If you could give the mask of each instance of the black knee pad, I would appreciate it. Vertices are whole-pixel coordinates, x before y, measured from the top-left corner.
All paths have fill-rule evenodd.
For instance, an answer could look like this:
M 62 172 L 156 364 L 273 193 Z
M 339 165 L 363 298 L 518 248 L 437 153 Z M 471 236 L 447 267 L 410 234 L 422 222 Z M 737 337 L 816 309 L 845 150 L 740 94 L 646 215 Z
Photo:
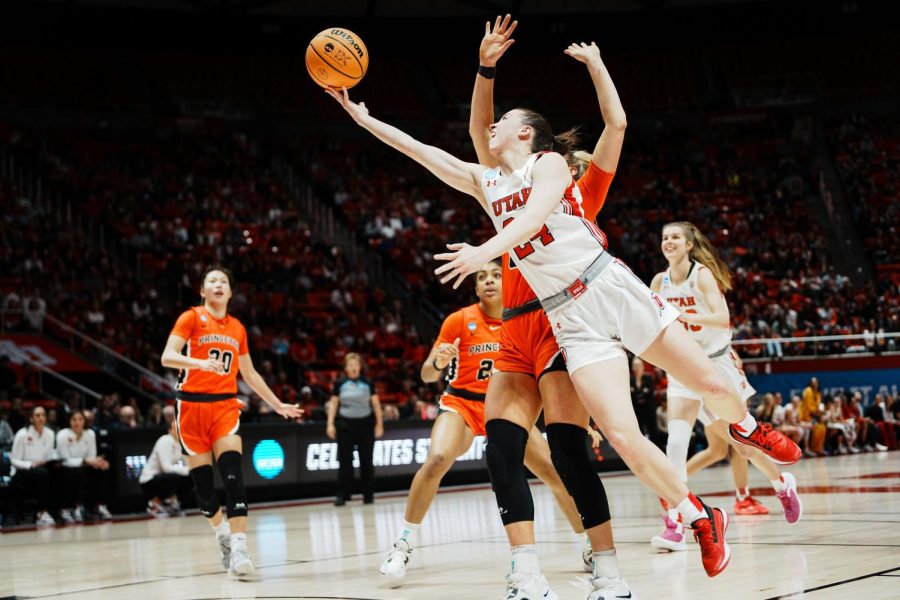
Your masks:
M 194 484 L 198 505 L 203 515 L 208 518 L 212 517 L 219 511 L 220 507 L 219 501 L 216 495 L 214 485 L 214 473 L 211 465 L 204 465 L 190 470 L 190 474 Z
M 228 517 L 245 517 L 248 513 L 248 504 L 242 476 L 241 461 L 241 454 L 236 451 L 229 451 L 220 455 L 217 460 L 221 477 L 226 491 L 226 513 Z
M 611 520 L 608 501 L 603 484 L 591 465 L 586 442 L 587 434 L 585 429 L 576 425 L 564 423 L 555 423 L 546 426 L 547 436 L 553 464 L 579 512 L 586 530 Z
M 534 520 L 534 505 L 525 474 L 524 463 L 525 450 L 528 439 L 528 432 L 523 428 L 509 421 L 496 419 L 486 422 L 487 441 L 486 460 L 503 526 L 517 522 Z

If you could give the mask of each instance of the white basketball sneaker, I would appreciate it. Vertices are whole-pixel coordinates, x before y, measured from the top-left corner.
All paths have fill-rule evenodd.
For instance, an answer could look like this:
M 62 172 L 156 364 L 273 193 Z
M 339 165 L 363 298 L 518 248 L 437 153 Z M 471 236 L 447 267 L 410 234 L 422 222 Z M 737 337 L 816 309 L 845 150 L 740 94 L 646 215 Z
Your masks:
M 45 527 L 51 527 L 56 525 L 56 523 L 51 515 L 47 511 L 43 511 L 37 515 L 36 526 L 40 528 Z
M 612 579 L 604 577 L 593 577 L 590 582 L 593 588 L 586 600 L 604 600 L 627 599 L 635 599 L 636 597 L 632 592 L 625 579 L 620 577 Z
M 255 570 L 254 566 L 247 552 L 246 548 L 240 547 L 235 547 L 231 549 L 230 557 L 229 574 L 240 575 L 251 575 Z
M 551 589 L 547 580 L 543 575 L 538 574 L 520 573 L 507 574 L 507 593 L 503 600 L 559 600 L 557 594 Z
M 60 517 L 64 524 L 68 525 L 69 524 L 74 524 L 75 522 L 74 517 L 73 519 L 72 512 L 68 509 L 60 509 Z
M 230 570 L 231 562 L 231 546 L 230 535 L 226 535 L 224 536 L 216 536 L 217 541 L 220 553 L 220 558 L 223 566 L 226 570 Z
M 589 539 L 586 538 L 586 544 L 582 552 L 583 566 L 583 570 L 588 573 L 593 573 L 593 551 Z
M 382 564 L 380 568 L 380 573 L 396 579 L 402 579 L 405 575 L 406 567 L 410 557 L 412 550 L 406 540 L 402 539 L 398 539 L 395 543 L 387 558 Z

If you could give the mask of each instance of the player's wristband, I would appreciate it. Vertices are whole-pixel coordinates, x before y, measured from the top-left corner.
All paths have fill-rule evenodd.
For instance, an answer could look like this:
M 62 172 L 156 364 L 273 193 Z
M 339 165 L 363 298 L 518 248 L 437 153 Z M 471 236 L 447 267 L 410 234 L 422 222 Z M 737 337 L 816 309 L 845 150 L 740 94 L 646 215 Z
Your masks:
M 445 369 L 440 367 L 439 367 L 436 362 L 436 357 L 434 360 L 433 358 L 432 364 L 433 368 L 438 371 L 442 371 Z
M 477 73 L 481 76 L 487 79 L 494 79 L 496 74 L 496 67 L 487 67 L 480 64 Z

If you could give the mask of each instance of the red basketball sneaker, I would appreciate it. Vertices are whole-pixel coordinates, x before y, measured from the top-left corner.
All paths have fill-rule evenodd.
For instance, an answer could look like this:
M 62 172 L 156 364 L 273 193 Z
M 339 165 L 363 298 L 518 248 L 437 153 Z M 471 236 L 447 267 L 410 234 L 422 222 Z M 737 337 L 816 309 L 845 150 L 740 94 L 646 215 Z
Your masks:
M 734 510 L 736 515 L 768 515 L 770 510 L 751 496 L 747 496 L 744 500 L 735 500 Z
M 730 548 L 725 539 L 725 534 L 728 524 L 727 513 L 717 508 L 712 508 L 703 504 L 706 515 L 692 522 L 695 540 L 700 546 L 704 567 L 709 577 L 714 577 L 723 571 L 727 566 L 731 557 Z
M 739 443 L 754 447 L 760 450 L 778 464 L 787 465 L 796 463 L 802 456 L 801 450 L 797 444 L 780 432 L 773 429 L 770 424 L 759 422 L 756 428 L 748 435 L 738 424 L 730 424 L 728 429 L 731 439 Z

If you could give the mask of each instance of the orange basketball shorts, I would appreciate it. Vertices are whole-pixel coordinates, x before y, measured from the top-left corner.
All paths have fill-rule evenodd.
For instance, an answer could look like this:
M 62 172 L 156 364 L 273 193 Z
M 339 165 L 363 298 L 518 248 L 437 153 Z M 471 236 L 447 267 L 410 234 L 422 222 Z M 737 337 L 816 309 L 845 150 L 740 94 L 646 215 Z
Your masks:
M 537 310 L 503 322 L 500 337 L 500 354 L 495 364 L 495 369 L 500 372 L 527 373 L 536 379 L 549 370 L 563 370 L 564 367 L 550 369 L 560 352 L 550 324 L 543 310 Z
M 485 403 L 482 401 L 472 400 L 468 400 L 455 396 L 447 394 L 442 394 L 440 401 L 440 407 L 441 411 L 454 412 L 461 416 L 475 436 L 486 435 L 485 424 Z
M 236 398 L 213 402 L 195 402 L 180 400 L 176 400 L 176 416 L 181 444 L 185 454 L 194 455 L 210 452 L 215 441 L 223 437 L 237 433 L 240 423 L 240 404 Z

